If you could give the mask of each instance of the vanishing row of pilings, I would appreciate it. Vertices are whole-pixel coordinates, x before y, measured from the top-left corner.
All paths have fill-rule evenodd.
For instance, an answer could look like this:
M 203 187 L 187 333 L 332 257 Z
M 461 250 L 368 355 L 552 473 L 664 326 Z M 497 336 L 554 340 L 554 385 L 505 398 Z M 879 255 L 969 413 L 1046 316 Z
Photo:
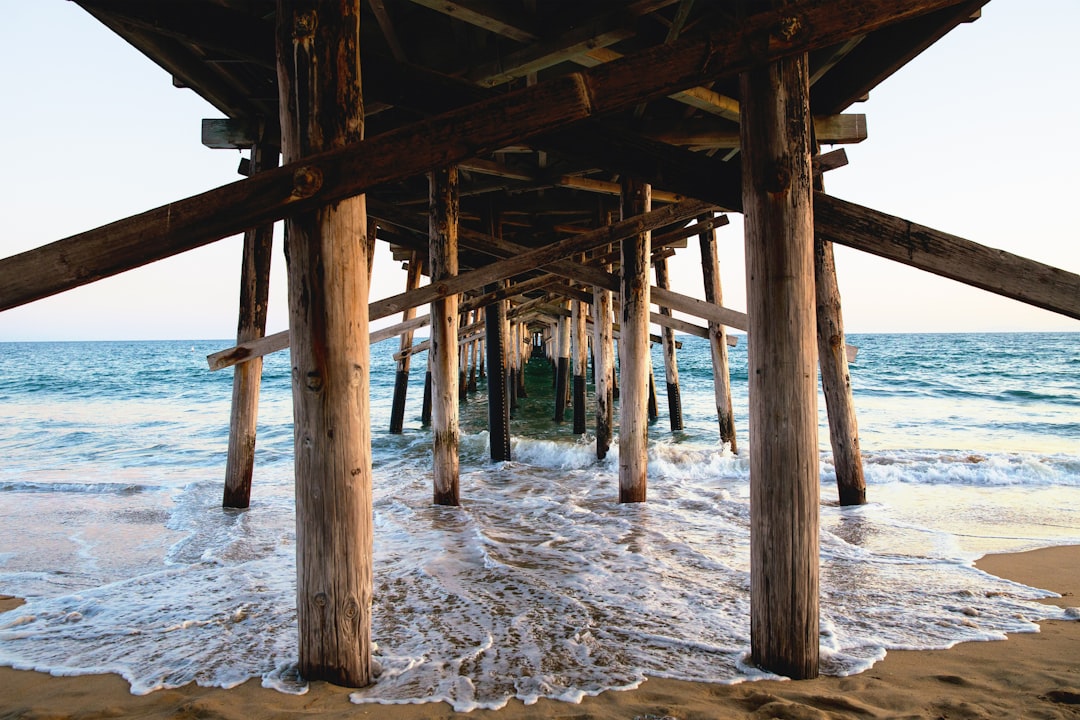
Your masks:
M 742 75 L 742 151 L 748 299 L 751 465 L 752 654 L 755 664 L 797 678 L 814 677 L 818 666 L 818 467 L 816 383 L 819 344 L 830 419 L 843 407 L 844 423 L 832 424 L 835 457 L 850 458 L 851 470 L 837 466 L 842 502 L 862 502 L 864 495 L 830 246 L 814 242 L 810 200 L 814 183 L 805 55 L 782 60 Z M 614 435 L 614 316 L 618 315 L 619 367 L 619 501 L 645 502 L 651 368 L 649 323 L 661 324 L 665 384 L 673 430 L 682 423 L 673 308 L 705 318 L 712 354 L 720 441 L 736 451 L 719 275 L 713 228 L 720 223 L 704 203 L 693 207 L 700 242 L 706 302 L 694 305 L 670 290 L 665 253 L 654 253 L 651 230 L 680 220 L 668 215 L 653 223 L 651 187 L 631 176 L 622 178 L 622 220 L 599 228 L 609 243 L 588 238 L 599 265 L 549 258 L 523 269 L 570 267 L 569 275 L 584 283 L 559 288 L 571 305 L 524 315 L 530 301 L 510 305 L 507 299 L 552 282 L 509 285 L 510 272 L 484 281 L 483 292 L 463 314 L 458 260 L 459 198 L 457 169 L 451 165 L 430 170 L 428 275 L 439 292 L 431 296 L 427 353 L 435 504 L 459 504 L 458 416 L 466 349 L 475 368 L 480 346 L 460 324 L 482 308 L 493 459 L 509 458 L 509 411 L 524 356 L 535 340 L 529 324 L 546 323 L 556 365 L 556 415 L 562 420 L 565 398 L 572 398 L 574 433 L 585 432 L 585 374 L 588 322 L 592 319 L 597 455 L 603 459 Z M 362 194 L 286 218 L 294 415 L 295 420 L 299 667 L 302 676 L 355 687 L 371 683 L 372 524 L 369 383 L 369 272 L 375 229 Z M 278 67 L 284 159 L 288 162 L 363 139 L 364 117 L 359 77 L 358 0 L 320 6 L 321 19 L 305 4 L 283 1 L 278 10 Z M 249 502 L 260 364 L 255 357 L 237 365 L 225 495 L 226 506 L 245 507 Z M 264 335 L 269 227 L 247 233 L 238 344 Z M 390 430 L 400 433 L 416 323 L 414 303 L 402 309 L 402 321 L 393 332 L 401 337 Z M 415 254 L 408 264 L 405 296 L 418 297 L 423 259 Z M 259 145 L 253 150 L 252 170 L 275 166 L 276 150 Z
M 1080 276 L 821 193 L 819 173 L 835 165 L 813 145 L 806 52 L 823 51 L 950 7 L 971 14 L 955 0 L 864 0 L 858 4 L 827 1 L 747 3 L 746 15 L 613 60 L 514 89 L 420 104 L 426 117 L 366 139 L 360 67 L 360 0 L 278 0 L 274 22 L 280 133 L 254 139 L 250 177 L 0 260 L 0 310 L 9 309 L 200 247 L 246 230 L 238 345 L 210 358 L 212 368 L 237 365 L 225 495 L 228 506 L 247 506 L 250 492 L 261 354 L 291 349 L 295 445 L 299 670 L 303 677 L 359 687 L 371 682 L 372 525 L 369 378 L 370 345 L 430 324 L 429 364 L 435 502 L 458 503 L 459 324 L 463 312 L 483 309 L 488 328 L 507 325 L 501 313 L 524 312 L 525 301 L 511 308 L 502 302 L 543 288 L 579 304 L 569 311 L 572 336 L 581 339 L 581 302 L 592 303 L 598 448 L 612 442 L 614 317 L 619 337 L 619 499 L 645 500 L 650 325 L 708 334 L 718 379 L 725 377 L 723 325 L 747 331 L 748 341 L 751 520 L 751 630 L 753 662 L 797 679 L 816 675 L 818 663 L 818 465 L 816 372 L 820 364 L 841 501 L 852 504 L 865 498 L 830 241 L 1077 319 Z M 621 178 L 622 219 L 533 250 L 459 224 L 457 165 L 511 146 L 533 143 L 567 156 L 573 149 Z M 599 134 L 617 128 L 604 119 L 661 98 L 739 76 L 740 169 L 733 163 L 664 144 L 662 152 L 611 142 Z M 747 272 L 747 314 L 722 308 L 714 248 L 703 248 L 706 302 L 663 287 L 660 231 L 699 218 L 692 235 L 717 218 L 716 209 L 742 210 Z M 378 223 L 428 235 L 425 264 L 431 282 L 373 302 L 369 297 L 372 250 Z M 290 330 L 264 337 L 270 227 L 285 221 Z M 417 214 L 363 194 L 427 174 L 430 192 L 425 228 L 417 228 Z M 720 439 L 735 445 L 729 393 L 716 383 Z M 458 241 L 499 259 L 489 265 L 458 272 Z M 369 333 L 369 323 L 429 303 L 431 314 Z M 490 334 L 484 345 L 501 380 L 508 341 Z M 665 183 L 667 205 L 651 210 L 649 179 Z M 569 390 L 576 392 L 584 361 L 566 362 Z M 664 308 L 706 320 L 706 330 L 663 313 Z M 664 373 L 672 404 L 679 403 L 673 363 Z M 650 266 L 662 273 L 650 286 Z M 495 421 L 506 411 L 492 402 Z

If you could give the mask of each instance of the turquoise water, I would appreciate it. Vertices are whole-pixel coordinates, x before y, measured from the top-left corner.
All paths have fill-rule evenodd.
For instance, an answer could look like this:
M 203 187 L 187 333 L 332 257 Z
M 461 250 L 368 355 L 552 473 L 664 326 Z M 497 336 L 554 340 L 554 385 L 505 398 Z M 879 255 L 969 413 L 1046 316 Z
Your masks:
M 649 502 L 641 507 L 617 504 L 617 452 L 598 463 L 590 435 L 575 437 L 570 422 L 554 423 L 550 369 L 539 359 L 528 368 L 529 394 L 511 420 L 513 461 L 488 461 L 484 385 L 462 406 L 461 509 L 431 507 L 430 435 L 419 421 L 423 374 L 413 373 L 403 435 L 388 434 L 395 339 L 373 347 L 372 396 L 377 586 L 372 627 L 383 672 L 376 685 L 355 695 L 356 702 L 450 701 L 456 708 L 499 707 L 510 697 L 575 699 L 607 689 L 637 686 L 646 674 L 727 683 L 766 676 L 744 662 L 749 648 L 748 457 L 745 337 L 731 353 L 739 454 L 718 446 L 708 347 L 700 338 L 683 337 L 680 363 L 686 428 L 672 434 L 662 396 L 660 417 L 650 428 Z M 232 372 L 209 373 L 204 358 L 228 342 L 0 343 L 0 591 L 29 599 L 25 606 L 0 616 L 0 664 L 64 674 L 116 672 L 138 693 L 191 682 L 229 687 L 254 676 L 288 693 L 305 690 L 295 675 L 295 588 L 291 405 L 287 352 L 268 357 L 264 377 L 252 507 L 246 513 L 220 509 Z M 993 334 L 985 335 L 854 335 L 848 340 L 861 349 L 851 369 L 871 503 L 859 508 L 838 508 L 822 400 L 822 647 L 825 671 L 840 675 L 864 670 L 891 649 L 939 647 L 1026 630 L 1057 610 L 1032 602 L 1046 592 L 988 576 L 971 565 L 980 554 L 1080 541 L 1080 334 Z

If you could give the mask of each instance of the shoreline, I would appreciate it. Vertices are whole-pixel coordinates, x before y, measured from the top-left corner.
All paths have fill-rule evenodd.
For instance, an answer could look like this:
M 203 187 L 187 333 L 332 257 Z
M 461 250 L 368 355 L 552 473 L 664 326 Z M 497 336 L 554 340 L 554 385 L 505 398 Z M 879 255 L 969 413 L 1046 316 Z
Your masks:
M 349 700 L 350 690 L 316 682 L 306 695 L 287 695 L 263 687 L 257 678 L 228 690 L 190 685 L 140 696 L 131 695 L 128 683 L 116 675 L 54 677 L 43 673 L 0 668 L 0 718 L 140 717 L 145 718 L 291 718 L 316 714 L 325 718 L 377 717 L 392 720 L 417 720 L 431 718 L 471 718 L 475 720 L 521 720 L 525 718 L 620 720 L 635 718 L 806 718 L 861 718 L 865 717 L 950 718 L 1031 717 L 1080 718 L 1080 621 L 1040 621 L 1041 632 L 1012 634 L 1004 641 L 964 642 L 948 650 L 890 651 L 885 659 L 859 675 L 794 682 L 769 680 L 723 685 L 650 678 L 634 691 L 608 691 L 577 704 L 542 699 L 529 707 L 513 699 L 502 710 L 456 713 L 445 703 L 398 705 L 353 705 Z M 1044 599 L 1044 603 L 1066 607 L 1080 606 L 1080 545 L 1051 547 L 1018 553 L 986 555 L 975 566 L 996 576 L 1059 593 L 1062 597 Z M 18 598 L 0 594 L 0 612 L 22 604 Z

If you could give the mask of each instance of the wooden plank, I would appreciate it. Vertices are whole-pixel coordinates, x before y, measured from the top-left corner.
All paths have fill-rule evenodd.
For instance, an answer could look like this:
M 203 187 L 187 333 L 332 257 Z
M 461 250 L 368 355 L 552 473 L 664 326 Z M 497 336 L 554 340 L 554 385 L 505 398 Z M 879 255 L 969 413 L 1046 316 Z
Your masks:
M 748 369 L 750 406 L 751 655 L 754 665 L 796 679 L 817 677 L 819 660 L 819 497 L 813 253 L 813 218 L 808 63 L 804 55 L 766 65 L 741 75 L 743 199 L 749 327 Z
M 223 508 L 245 508 L 249 506 L 253 471 L 262 365 L 261 360 L 235 368 L 233 380 L 230 426 L 223 495 Z M 273 239 L 273 223 L 246 231 L 242 254 L 237 344 L 265 336 Z M 251 155 L 251 172 L 256 173 L 278 165 L 279 149 L 267 143 L 262 143 L 253 147 Z
M 719 127 L 716 122 L 696 122 L 684 121 L 675 129 L 650 133 L 648 136 L 665 143 L 698 149 L 717 148 L 738 148 L 740 141 L 738 127 Z M 867 139 L 866 115 L 862 114 L 843 114 L 838 115 L 814 117 L 814 123 L 816 138 L 820 144 L 857 144 Z
M 523 17 L 513 17 L 507 10 L 508 5 L 495 3 L 484 3 L 479 0 L 410 0 L 414 3 L 488 31 L 522 43 L 529 43 L 539 39 L 537 32 L 528 26 L 528 19 Z
M 434 477 L 433 500 L 436 505 L 459 505 L 459 465 L 458 318 L 458 292 L 449 292 L 432 300 L 430 309 L 432 354 L 432 403 L 433 469 Z M 429 176 L 430 188 L 430 248 L 428 253 L 432 284 L 445 285 L 458 275 L 458 254 L 457 239 L 459 214 L 458 175 L 454 167 L 432 171 Z
M 370 684 L 372 677 L 370 624 L 372 595 L 373 535 L 369 387 L 367 221 L 363 195 L 289 217 L 286 225 L 293 385 L 299 670 L 301 677 L 354 687 Z M 336 145 L 363 140 L 364 123 L 359 60 L 360 15 L 359 0 L 311 4 L 297 0 L 282 0 L 278 6 L 278 74 L 283 96 L 292 100 L 281 108 L 286 160 L 293 162 Z
M 555 185 L 608 195 L 617 196 L 620 192 L 620 187 L 618 183 L 577 176 L 564 176 L 556 180 Z M 680 202 L 688 198 L 685 195 L 659 190 L 654 199 L 658 202 Z
M 819 238 L 858 249 L 1007 297 L 1080 320 L 1080 275 L 1000 250 L 995 249 L 897 217 L 818 192 L 814 196 L 815 230 Z
M 396 32 L 393 21 L 386 6 L 385 0 L 368 0 L 369 5 L 395 60 L 399 63 L 407 63 L 407 58 Z
M 723 31 L 691 36 L 615 61 L 498 96 L 356 143 L 351 143 L 255 176 L 26 252 L 0 260 L 0 310 L 11 308 L 210 243 L 257 225 L 357 195 L 374 186 L 427 172 L 431 168 L 489 153 L 542 132 L 550 133 L 579 121 L 632 107 L 637 103 L 731 75 L 768 60 L 827 45 L 940 8 L 955 5 L 959 0 L 808 0 L 795 11 L 774 10 L 747 17 L 741 33 Z M 771 32 L 782 23 L 799 31 L 777 38 Z

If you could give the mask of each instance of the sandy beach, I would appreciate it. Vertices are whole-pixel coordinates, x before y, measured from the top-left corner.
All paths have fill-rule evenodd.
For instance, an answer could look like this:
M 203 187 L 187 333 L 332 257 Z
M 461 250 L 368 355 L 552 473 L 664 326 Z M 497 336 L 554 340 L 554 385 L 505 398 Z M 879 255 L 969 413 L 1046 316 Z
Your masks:
M 0 718 L 292 718 L 315 716 L 330 718 L 378 717 L 393 720 L 464 717 L 476 720 L 516 720 L 520 718 L 627 720 L 730 718 L 782 718 L 794 720 L 841 718 L 1080 718 L 1080 622 L 1041 622 L 1041 633 L 1012 635 L 1007 641 L 964 643 L 946 651 L 890 652 L 885 660 L 859 676 L 799 682 L 761 681 L 728 686 L 650 679 L 635 691 L 607 692 L 578 704 L 542 700 L 529 707 L 513 700 L 503 710 L 458 714 L 444 704 L 404 705 L 356 705 L 349 702 L 349 691 L 317 682 L 305 696 L 290 696 L 263 688 L 256 679 L 229 690 L 190 686 L 133 697 L 125 680 L 113 675 L 68 678 L 0 668 Z M 1080 604 L 1080 546 L 1046 548 L 1024 553 L 987 556 L 977 563 L 981 570 L 1063 595 L 1045 602 L 1071 608 Z M 0 611 L 18 606 L 18 599 L 0 595 Z

